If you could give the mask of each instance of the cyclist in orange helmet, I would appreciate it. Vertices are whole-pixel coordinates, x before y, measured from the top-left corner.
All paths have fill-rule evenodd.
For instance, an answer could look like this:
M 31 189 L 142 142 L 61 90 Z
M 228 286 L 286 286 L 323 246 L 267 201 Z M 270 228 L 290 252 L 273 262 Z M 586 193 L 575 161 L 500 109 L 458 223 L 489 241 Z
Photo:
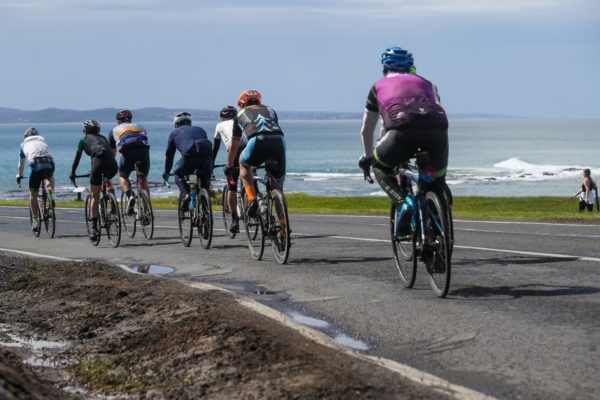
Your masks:
M 228 176 L 233 166 L 242 135 L 246 136 L 248 143 L 239 158 L 240 175 L 244 184 L 248 202 L 248 215 L 254 216 L 258 207 L 253 183 L 254 181 L 252 167 L 258 167 L 267 160 L 271 159 L 277 161 L 277 167 L 273 174 L 279 188 L 283 189 L 286 168 L 285 145 L 284 135 L 279 125 L 277 114 L 272 108 L 262 104 L 262 95 L 256 90 L 243 90 L 237 99 L 240 110 L 235 117 L 233 125 L 232 144 L 228 156 L 227 164 L 223 171 Z

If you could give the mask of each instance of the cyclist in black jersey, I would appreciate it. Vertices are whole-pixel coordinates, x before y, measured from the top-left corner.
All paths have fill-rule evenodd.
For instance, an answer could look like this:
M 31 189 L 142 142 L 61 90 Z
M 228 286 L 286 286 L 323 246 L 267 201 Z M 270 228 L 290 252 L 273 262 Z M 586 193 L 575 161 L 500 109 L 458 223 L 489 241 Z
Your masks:
M 95 119 L 88 119 L 83 124 L 83 129 L 84 137 L 79 141 L 77 151 L 71 169 L 70 180 L 74 181 L 82 153 L 84 152 L 91 157 L 90 184 L 90 188 L 92 196 L 91 205 L 92 222 L 93 228 L 89 238 L 95 241 L 100 233 L 98 226 L 98 209 L 100 190 L 102 183 L 102 176 L 112 179 L 116 174 L 118 170 L 118 166 L 108 141 L 106 137 L 100 135 L 100 125 Z
M 286 167 L 286 147 L 283 132 L 279 126 L 277 114 L 272 108 L 262 104 L 262 96 L 257 90 L 244 90 L 238 98 L 238 104 L 241 109 L 234 120 L 232 144 L 225 169 L 226 175 L 234 165 L 234 161 L 240 142 L 241 135 L 245 135 L 249 141 L 239 159 L 240 175 L 244 184 L 248 202 L 248 212 L 251 216 L 256 212 L 257 206 L 256 195 L 253 184 L 254 180 L 252 167 L 257 167 L 269 159 L 277 160 L 277 168 L 273 173 L 279 187 L 283 191 Z

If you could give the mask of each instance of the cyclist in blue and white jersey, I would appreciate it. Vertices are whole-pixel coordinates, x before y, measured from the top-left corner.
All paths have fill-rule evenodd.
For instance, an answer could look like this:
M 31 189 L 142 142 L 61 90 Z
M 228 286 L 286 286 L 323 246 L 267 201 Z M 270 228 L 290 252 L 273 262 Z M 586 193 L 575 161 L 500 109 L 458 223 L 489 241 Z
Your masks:
M 122 191 L 127 195 L 128 201 L 128 215 L 133 213 L 136 199 L 135 194 L 131 189 L 131 183 L 129 177 L 131 173 L 135 168 L 135 163 L 139 161 L 141 170 L 144 175 L 142 182 L 142 186 L 150 197 L 150 192 L 147 179 L 150 167 L 150 156 L 147 132 L 141 125 L 132 122 L 132 115 L 131 111 L 125 109 L 118 112 L 116 115 L 117 126 L 114 127 L 109 135 L 109 142 L 114 155 L 118 151 L 122 154 L 119 163 L 119 180 Z
M 16 178 L 17 183 L 20 184 L 24 171 L 26 160 L 30 167 L 29 183 L 30 201 L 30 206 L 32 214 L 32 230 L 37 232 L 40 228 L 40 212 L 37 198 L 39 188 L 43 179 L 47 179 L 49 183 L 48 191 L 52 202 L 54 202 L 55 181 L 54 176 L 55 165 L 47 143 L 44 137 L 40 136 L 36 128 L 31 127 L 25 130 L 22 142 L 20 146 L 19 153 L 18 171 Z

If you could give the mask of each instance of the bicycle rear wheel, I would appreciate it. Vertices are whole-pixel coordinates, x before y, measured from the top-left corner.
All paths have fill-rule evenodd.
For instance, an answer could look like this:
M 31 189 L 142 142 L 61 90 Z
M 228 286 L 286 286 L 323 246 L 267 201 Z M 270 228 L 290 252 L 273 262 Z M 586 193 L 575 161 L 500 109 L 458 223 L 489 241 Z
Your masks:
M 424 212 L 425 239 L 423 259 L 424 259 L 430 279 L 430 284 L 436 295 L 441 298 L 446 296 L 449 288 L 451 272 L 451 266 L 449 254 L 448 231 L 447 220 L 444 213 L 440 199 L 434 192 L 427 192 L 425 197 Z
M 136 232 L 136 217 L 134 212 L 129 216 L 128 209 L 128 198 L 125 192 L 121 192 L 120 207 L 122 217 L 122 221 L 125 228 L 126 233 L 128 237 L 133 238 Z
M 178 200 L 178 224 L 179 228 L 180 236 L 185 247 L 189 247 L 190 246 L 193 234 L 192 211 L 189 206 L 189 203 L 186 211 L 182 209 L 184 197 L 180 192 Z
M 107 193 L 103 198 L 101 202 L 104 208 L 102 211 L 103 213 L 104 223 L 106 230 L 108 239 L 112 247 L 115 248 L 119 246 L 121 238 L 121 216 L 116 198 L 114 193 Z
M 141 228 L 145 238 L 149 240 L 152 239 L 154 230 L 154 218 L 153 211 L 150 199 L 146 191 L 142 189 L 139 191 L 138 202 L 138 215 L 137 217 L 140 221 Z
M 223 218 L 225 230 L 227 235 L 232 239 L 236 236 L 236 232 L 230 232 L 229 228 L 230 228 L 233 218 L 232 211 L 229 206 L 228 198 L 230 190 L 228 184 L 225 184 L 222 191 L 222 197 L 221 201 Z
M 273 189 L 269 195 L 269 207 L 268 211 L 269 225 L 269 234 L 274 254 L 278 263 L 285 264 L 288 260 L 291 244 L 291 232 L 286 199 L 282 191 L 278 189 Z
M 205 188 L 201 188 L 198 199 L 198 210 L 197 229 L 201 245 L 204 249 L 208 249 L 211 245 L 213 233 L 213 223 L 212 208 L 209 195 Z
M 85 218 L 88 237 L 90 237 L 92 233 L 93 227 L 92 219 L 91 204 L 92 197 L 90 193 L 86 196 L 84 208 L 85 212 Z M 101 231 L 99 228 L 99 234 L 95 240 L 91 240 L 91 242 L 95 247 L 99 244 L 101 237 Z
M 264 223 L 259 209 L 252 218 L 248 214 L 247 203 L 244 209 L 244 225 L 248 240 L 248 246 L 253 259 L 259 260 L 263 257 L 265 243 L 264 230 Z
M 43 198 L 43 212 L 45 229 L 47 233 L 50 238 L 54 238 L 55 232 L 55 209 L 53 201 L 49 195 L 45 195 Z
M 454 242 L 454 231 L 452 211 L 452 207 L 451 196 L 449 192 L 450 190 L 448 187 L 443 193 L 447 211 L 447 220 L 448 232 L 449 242 L 448 240 L 449 248 L 449 259 L 451 260 L 453 252 Z
M 400 235 L 399 230 L 397 226 L 398 220 L 397 214 L 399 210 L 398 203 L 393 201 L 391 208 L 390 217 L 391 241 L 397 270 L 401 281 L 406 288 L 411 288 L 414 284 L 416 276 L 417 261 L 416 252 L 416 232 L 412 230 L 408 235 Z

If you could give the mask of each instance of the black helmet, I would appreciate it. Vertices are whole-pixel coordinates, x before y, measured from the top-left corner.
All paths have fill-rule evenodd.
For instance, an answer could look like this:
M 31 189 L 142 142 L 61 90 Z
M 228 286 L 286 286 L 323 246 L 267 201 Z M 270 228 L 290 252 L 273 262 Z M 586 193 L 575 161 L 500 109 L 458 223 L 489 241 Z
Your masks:
M 101 128 L 100 124 L 94 119 L 87 119 L 83 124 L 84 131 L 87 133 L 91 133 L 96 134 L 100 132 Z
M 27 138 L 27 137 L 39 135 L 39 133 L 36 128 L 32 127 L 25 130 L 23 138 Z
M 131 111 L 127 110 L 128 109 L 124 109 L 117 112 L 116 116 L 116 120 L 127 121 L 129 121 L 128 122 L 132 120 L 132 115 Z
M 220 112 L 220 118 L 224 120 L 232 119 L 235 118 L 236 114 L 237 114 L 237 110 L 235 107 L 231 106 L 225 106 Z

